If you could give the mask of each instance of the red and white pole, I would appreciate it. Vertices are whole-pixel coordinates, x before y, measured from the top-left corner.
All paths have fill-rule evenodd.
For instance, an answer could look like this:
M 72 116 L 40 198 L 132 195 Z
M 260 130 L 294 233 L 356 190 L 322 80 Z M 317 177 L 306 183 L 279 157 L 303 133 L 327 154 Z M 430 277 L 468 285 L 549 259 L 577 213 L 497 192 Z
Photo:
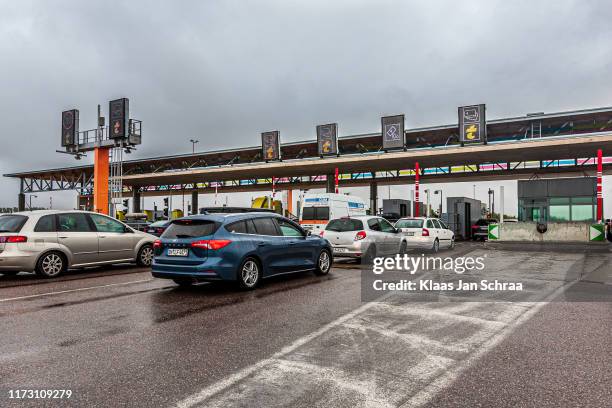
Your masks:
M 597 222 L 603 222 L 603 205 L 602 184 L 603 162 L 602 153 L 602 149 L 598 149 L 597 152 Z
M 419 183 L 420 175 L 419 164 L 417 161 L 415 164 L 415 194 L 414 211 L 415 217 L 419 217 Z
M 274 205 L 275 193 L 276 192 L 275 189 L 276 179 L 273 175 L 272 180 L 272 196 L 270 204 L 270 209 L 274 209 Z
M 335 171 L 334 177 L 335 189 L 335 193 L 338 194 L 339 192 L 339 170 L 336 166 Z

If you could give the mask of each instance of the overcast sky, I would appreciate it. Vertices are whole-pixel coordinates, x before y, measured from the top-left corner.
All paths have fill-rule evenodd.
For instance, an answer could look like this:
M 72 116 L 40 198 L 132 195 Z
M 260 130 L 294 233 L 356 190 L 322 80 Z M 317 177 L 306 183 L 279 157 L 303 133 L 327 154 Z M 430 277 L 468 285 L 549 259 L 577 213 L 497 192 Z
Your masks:
M 97 103 L 107 109 L 109 99 L 130 97 L 131 116 L 143 120 L 143 144 L 133 158 L 190 152 L 189 138 L 200 139 L 199 150 L 258 145 L 261 130 L 280 129 L 282 141 L 315 139 L 315 124 L 338 121 L 341 135 L 378 131 L 380 115 L 405 113 L 408 127 L 455 123 L 457 105 L 485 102 L 489 119 L 542 111 L 550 112 L 612 105 L 612 8 L 604 1 L 345 1 L 108 1 L 0 1 L 0 108 L 1 130 L 0 169 L 2 173 L 79 164 L 69 156 L 55 153 L 60 147 L 60 112 L 70 108 L 80 108 L 81 130 L 94 127 Z M 16 204 L 17 182 L 4 179 L 0 181 L 0 206 Z M 74 206 L 74 194 L 55 194 L 57 206 Z M 461 193 L 462 187 L 444 186 L 453 196 Z

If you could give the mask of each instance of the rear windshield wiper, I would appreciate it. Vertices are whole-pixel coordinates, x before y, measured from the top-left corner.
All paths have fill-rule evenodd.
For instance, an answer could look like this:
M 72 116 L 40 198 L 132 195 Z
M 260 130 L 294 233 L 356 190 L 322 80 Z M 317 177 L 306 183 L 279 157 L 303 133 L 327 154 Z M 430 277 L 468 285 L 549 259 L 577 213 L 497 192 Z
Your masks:
M 192 236 L 190 235 L 181 234 L 177 234 L 176 237 L 177 238 L 192 238 Z

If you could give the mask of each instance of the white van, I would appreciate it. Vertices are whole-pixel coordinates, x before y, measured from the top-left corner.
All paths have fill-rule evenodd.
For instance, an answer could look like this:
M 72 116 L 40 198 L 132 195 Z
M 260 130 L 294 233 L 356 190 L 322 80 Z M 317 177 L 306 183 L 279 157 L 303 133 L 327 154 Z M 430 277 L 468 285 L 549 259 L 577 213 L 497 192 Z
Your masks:
M 300 219 L 300 223 L 304 229 L 309 230 L 314 234 L 319 234 L 326 226 L 330 220 L 345 217 L 361 216 L 366 215 L 366 209 L 364 201 L 358 197 L 343 194 L 327 193 L 319 194 L 305 194 L 301 204 Z

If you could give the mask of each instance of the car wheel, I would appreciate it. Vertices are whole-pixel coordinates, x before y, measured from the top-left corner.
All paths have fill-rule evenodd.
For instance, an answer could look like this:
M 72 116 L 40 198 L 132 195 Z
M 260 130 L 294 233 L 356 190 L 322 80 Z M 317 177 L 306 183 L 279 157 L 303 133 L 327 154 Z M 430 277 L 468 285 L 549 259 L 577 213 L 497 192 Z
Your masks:
M 406 241 L 404 241 L 401 243 L 400 250 L 400 255 L 403 255 L 407 253 L 407 245 Z
M 154 252 L 152 246 L 147 244 L 148 245 L 145 245 L 139 250 L 137 258 L 137 264 L 140 266 L 146 267 L 151 266 L 154 256 Z
M 315 275 L 324 275 L 328 274 L 331 268 L 332 263 L 332 259 L 329 251 L 323 249 L 319 255 L 317 263 L 317 267 L 315 270 Z
M 455 247 L 455 240 L 454 235 L 451 239 L 450 245 L 449 247 L 450 249 L 454 249 Z
M 182 279 L 173 279 L 173 281 L 181 287 L 188 287 L 192 286 L 193 282 L 192 280 Z
M 53 278 L 58 276 L 62 273 L 67 269 L 67 263 L 65 258 L 63 254 L 56 252 L 50 252 L 45 254 L 38 260 L 36 268 L 36 273 L 43 277 L 49 278 Z
M 237 278 L 239 287 L 244 290 L 251 290 L 255 288 L 259 282 L 261 275 L 261 269 L 259 263 L 253 258 L 249 257 L 243 261 L 239 269 Z
M 366 252 L 362 257 L 362 263 L 370 264 L 373 263 L 374 259 L 376 256 L 376 249 L 375 245 L 371 245 L 367 248 L 369 249 Z
M 437 253 L 439 250 L 439 242 L 437 238 L 436 238 L 433 244 L 432 251 L 433 253 Z

